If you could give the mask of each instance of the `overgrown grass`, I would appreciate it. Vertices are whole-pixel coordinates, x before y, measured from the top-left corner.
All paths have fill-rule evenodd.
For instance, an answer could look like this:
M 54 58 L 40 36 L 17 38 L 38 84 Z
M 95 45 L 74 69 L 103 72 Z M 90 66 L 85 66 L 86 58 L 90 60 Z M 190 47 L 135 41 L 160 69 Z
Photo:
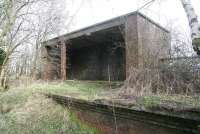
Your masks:
M 121 84 L 122 83 L 116 82 L 110 82 L 112 83 L 107 82 L 97 81 L 93 82 L 89 81 L 68 81 L 60 83 L 56 82 L 46 83 L 39 83 L 33 84 L 27 88 L 29 89 L 27 90 L 31 90 L 35 92 L 39 92 L 50 93 L 69 96 L 76 98 L 88 100 L 93 101 L 91 100 L 100 99 L 112 99 L 113 95 L 117 92 Z M 189 96 L 183 95 L 173 94 L 175 95 L 169 94 L 170 95 L 162 94 L 158 94 L 156 95 L 140 96 L 138 100 L 136 105 L 141 105 L 147 108 L 155 107 L 159 107 L 161 105 L 167 105 L 171 103 L 172 104 L 168 106 L 170 107 L 177 108 L 181 106 L 183 107 L 200 108 L 200 97 Z M 116 99 L 117 95 L 113 97 Z
M 67 134 L 94 134 L 99 133 L 97 130 L 81 123 L 77 120 L 74 120 L 75 117 L 72 118 L 71 114 L 66 108 L 59 105 L 54 102 L 50 99 L 48 99 L 41 95 L 40 92 L 49 93 L 47 92 L 56 93 L 66 93 L 67 88 L 69 93 L 82 91 L 85 94 L 89 92 L 89 88 L 85 87 L 80 84 L 78 84 L 81 89 L 76 88 L 71 82 L 72 85 L 64 83 L 60 84 L 55 83 L 51 84 L 44 84 L 34 84 L 28 88 L 20 87 L 9 90 L 10 91 L 0 93 L 0 134 L 60 134 L 64 133 Z
M 200 109 L 200 97 L 189 96 L 181 95 L 152 95 L 150 96 L 143 96 L 139 99 L 138 103 L 143 106 L 147 108 L 151 108 L 162 107 L 160 106 L 164 107 L 166 106 L 175 110 L 182 109 Z
M 109 82 L 96 81 L 94 82 L 88 81 L 82 82 L 84 81 L 65 81 L 67 82 L 63 82 L 59 83 L 58 82 L 44 83 L 39 83 L 33 84 L 27 88 L 30 90 L 32 90 L 45 93 L 50 93 L 62 95 L 67 95 L 76 98 L 90 100 L 100 98 L 102 97 L 102 92 L 108 95 L 112 93 L 110 91 L 118 87 L 119 87 L 120 83 L 116 82 L 109 83 Z M 103 97 L 106 97 L 104 94 Z
M 108 94 L 113 94 L 113 90 L 119 86 L 119 83 L 97 82 L 90 82 L 70 81 L 61 83 L 55 82 L 47 83 L 43 83 L 43 82 L 32 84 L 28 87 L 21 87 L 13 88 L 5 92 L 0 93 L 0 134 L 41 134 L 45 133 L 50 134 L 63 134 L 61 133 L 70 134 L 98 134 L 99 132 L 94 128 L 92 128 L 79 121 L 74 114 L 69 112 L 68 109 L 57 104 L 50 99 L 47 99 L 39 93 L 50 93 L 63 95 L 75 97 L 75 98 L 91 100 L 102 98 L 108 98 L 109 100 L 110 95 Z M 136 106 L 143 106 L 147 108 L 158 107 L 164 103 L 172 104 L 179 105 L 186 107 L 200 108 L 200 97 L 196 97 L 179 95 L 151 95 L 147 96 L 141 96 L 137 102 Z

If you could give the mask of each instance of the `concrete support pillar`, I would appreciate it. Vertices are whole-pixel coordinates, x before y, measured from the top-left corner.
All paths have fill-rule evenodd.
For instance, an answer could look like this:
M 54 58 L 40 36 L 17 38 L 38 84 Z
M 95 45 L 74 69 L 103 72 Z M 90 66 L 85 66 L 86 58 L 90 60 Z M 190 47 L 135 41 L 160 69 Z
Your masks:
M 137 16 L 132 16 L 128 18 L 125 25 L 125 41 L 126 57 L 126 80 L 129 77 L 130 73 L 133 68 L 138 68 L 138 41 L 137 24 Z
M 66 68 L 67 64 L 67 51 L 66 42 L 65 41 L 61 41 L 61 78 L 63 81 L 67 79 L 67 76 L 66 72 L 68 71 L 66 71 L 67 67 Z

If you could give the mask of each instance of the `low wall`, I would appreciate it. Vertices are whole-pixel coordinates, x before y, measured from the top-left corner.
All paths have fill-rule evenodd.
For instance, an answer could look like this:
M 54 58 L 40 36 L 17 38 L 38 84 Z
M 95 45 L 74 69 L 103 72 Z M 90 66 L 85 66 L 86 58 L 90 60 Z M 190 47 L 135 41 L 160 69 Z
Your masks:
M 122 134 L 189 134 L 187 133 L 194 134 L 199 134 L 199 130 L 198 126 L 200 123 L 200 119 L 198 118 L 194 119 L 185 117 L 183 115 L 177 116 L 169 115 L 162 113 L 155 113 L 137 109 L 131 109 L 126 107 L 110 105 L 102 103 L 85 101 L 83 100 L 75 99 L 63 96 L 55 95 L 48 94 L 47 96 L 54 99 L 56 101 L 61 104 L 63 104 L 76 114 L 79 119 L 83 122 L 90 126 L 94 127 L 104 134 L 115 134 L 113 133 Z

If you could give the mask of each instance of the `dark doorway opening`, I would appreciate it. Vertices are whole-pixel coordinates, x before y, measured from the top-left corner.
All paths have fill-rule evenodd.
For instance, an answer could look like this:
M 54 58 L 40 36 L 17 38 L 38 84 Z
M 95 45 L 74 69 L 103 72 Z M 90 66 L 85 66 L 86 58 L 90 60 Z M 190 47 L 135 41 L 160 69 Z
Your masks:
M 70 48 L 68 49 L 67 66 L 67 75 L 68 79 L 87 80 L 102 80 L 121 81 L 125 80 L 126 76 L 126 63 L 125 44 L 123 26 L 117 26 L 108 29 L 102 30 L 99 31 L 94 33 L 90 33 L 87 35 L 82 36 L 70 40 Z

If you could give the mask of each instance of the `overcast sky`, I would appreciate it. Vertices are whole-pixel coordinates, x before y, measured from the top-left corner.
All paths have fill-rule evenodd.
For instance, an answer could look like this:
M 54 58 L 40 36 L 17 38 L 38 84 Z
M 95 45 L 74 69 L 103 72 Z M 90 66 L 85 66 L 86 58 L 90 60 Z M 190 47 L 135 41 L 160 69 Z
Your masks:
M 129 13 L 134 11 L 146 3 L 151 0 L 73 0 L 73 1 L 66 4 L 70 5 L 72 5 L 67 8 L 71 14 L 72 15 L 76 14 L 73 25 L 70 29 L 73 30 L 82 28 L 111 18 L 128 13 Z M 182 29 L 184 30 L 188 30 L 188 22 L 180 1 L 181 0 L 157 0 L 160 2 L 157 2 L 142 10 L 140 11 L 162 25 L 168 27 L 169 23 L 173 24 L 175 26 L 179 26 L 181 30 Z M 196 12 L 199 17 L 200 15 L 200 0 L 191 0 Z
M 73 23 L 71 23 L 70 27 L 67 25 L 69 21 L 65 21 L 69 31 L 73 31 L 100 22 L 110 19 L 114 17 L 133 12 L 139 8 L 143 5 L 152 0 L 69 0 L 65 2 L 67 6 L 65 11 L 63 12 L 65 13 L 69 12 L 71 16 L 77 15 L 73 19 Z M 165 27 L 169 30 L 174 30 L 179 31 L 184 35 L 187 37 L 190 37 L 190 33 L 187 19 L 183 8 L 180 2 L 180 0 L 157 0 L 157 2 L 155 2 L 147 7 L 141 10 L 140 11 L 152 19 L 156 22 Z M 192 4 L 199 19 L 200 21 L 200 0 L 191 0 Z

